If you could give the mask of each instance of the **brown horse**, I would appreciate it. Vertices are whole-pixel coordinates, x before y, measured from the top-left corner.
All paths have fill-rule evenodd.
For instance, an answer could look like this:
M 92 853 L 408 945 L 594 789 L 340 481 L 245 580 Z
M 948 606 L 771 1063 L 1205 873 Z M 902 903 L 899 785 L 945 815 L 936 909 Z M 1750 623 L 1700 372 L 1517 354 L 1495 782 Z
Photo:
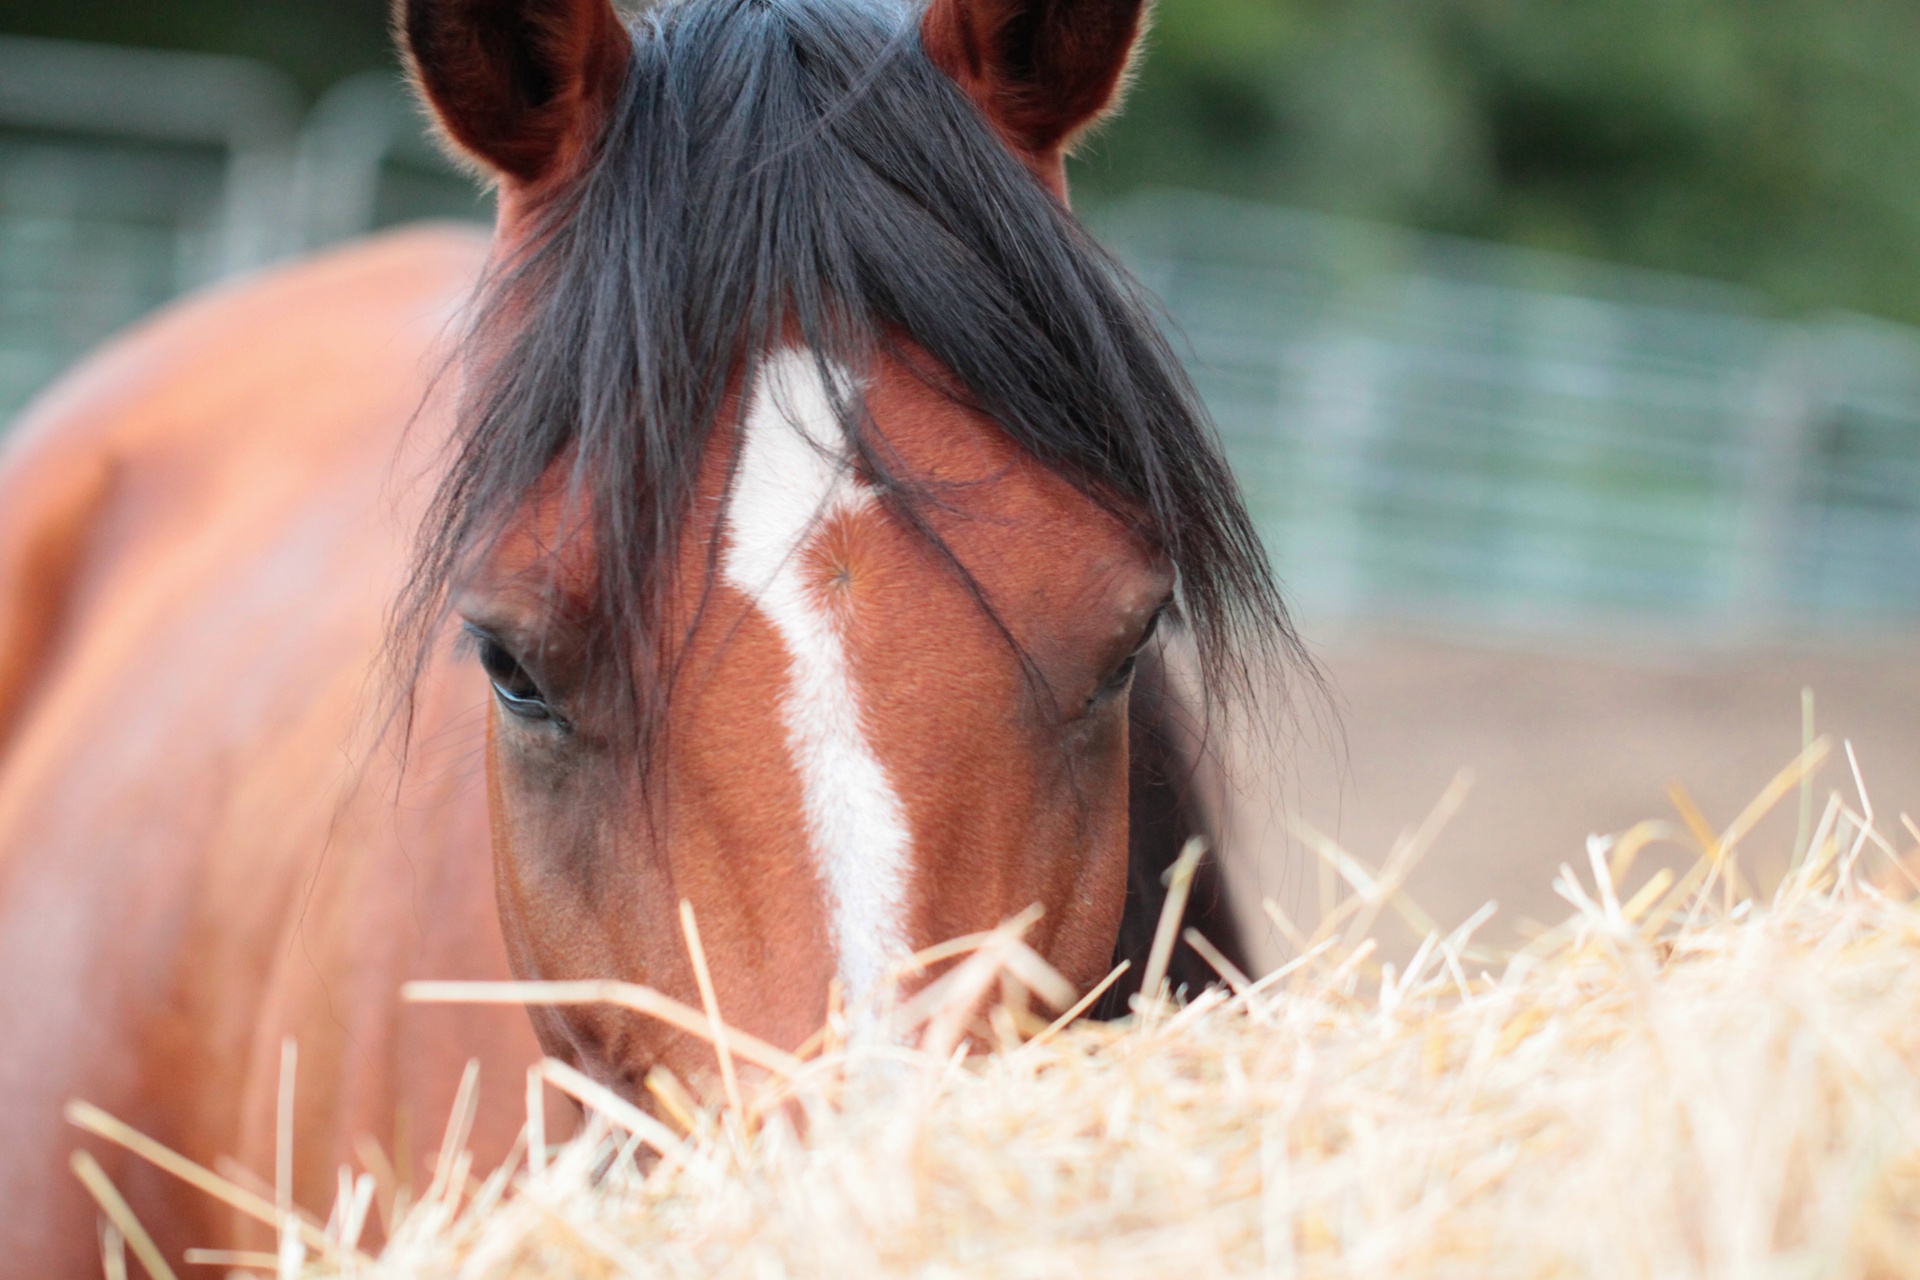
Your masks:
M 697 1001 L 677 906 L 693 903 L 728 1020 L 788 1047 L 822 1023 L 834 987 L 857 1003 L 905 953 L 1042 905 L 1032 941 L 1073 982 L 1091 985 L 1142 942 L 1172 842 L 1183 836 L 1156 627 L 1185 634 L 1212 694 L 1292 645 L 1275 589 L 1205 418 L 1142 300 L 1066 211 L 1063 149 L 1114 100 L 1141 25 L 1142 0 L 937 0 L 921 15 L 874 0 L 677 0 L 625 22 L 606 0 L 405 0 L 400 23 L 423 93 L 454 144 L 499 182 L 501 217 L 492 245 L 458 230 L 407 230 L 186 303 L 100 355 L 42 402 L 15 434 L 0 482 L 0 1255 L 19 1274 L 74 1276 L 94 1270 L 92 1206 L 67 1173 L 63 1101 L 82 1096 L 194 1159 L 272 1170 L 281 1040 L 300 1043 L 294 1188 L 316 1206 L 371 1135 L 407 1174 L 436 1132 L 465 1059 L 483 1061 L 476 1153 L 498 1157 L 514 1137 L 520 1074 L 544 1050 L 632 1097 L 653 1064 L 698 1078 L 711 1058 L 697 1043 L 618 1010 L 402 1008 L 396 991 L 408 978 L 619 977 Z M 224 1210 L 104 1146 L 97 1154 L 168 1252 L 240 1238 Z

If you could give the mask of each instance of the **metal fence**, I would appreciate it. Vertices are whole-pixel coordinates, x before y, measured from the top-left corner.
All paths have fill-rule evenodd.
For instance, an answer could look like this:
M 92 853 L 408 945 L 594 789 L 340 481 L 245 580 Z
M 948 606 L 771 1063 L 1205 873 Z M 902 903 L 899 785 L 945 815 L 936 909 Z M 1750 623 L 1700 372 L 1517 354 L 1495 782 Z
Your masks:
M 409 97 L 395 78 L 377 73 L 347 80 L 304 113 L 291 83 L 269 67 L 239 59 L 0 36 L 0 422 L 4 422 L 68 363 L 122 327 L 182 292 L 256 266 L 388 223 L 422 215 L 484 216 L 472 185 L 450 169 L 427 142 Z
M 1920 332 L 1855 316 L 1791 322 L 1768 316 L 1762 300 L 1725 286 L 1184 193 L 1152 193 L 1100 211 L 1096 225 L 1164 301 L 1250 495 L 1264 534 L 1304 613 L 1315 621 L 1386 615 L 1478 629 L 1566 632 L 1625 622 L 1738 637 L 1903 622 L 1920 613 Z
M 1920 613 L 1920 334 L 1855 316 L 1794 323 L 1769 316 L 1762 300 L 1723 286 L 1183 193 L 1161 192 L 1095 211 L 1095 225 L 1165 301 L 1290 589 L 1311 621 L 1390 615 L 1485 630 L 1580 631 L 1623 620 L 1730 635 L 1905 622 Z M 402 86 L 385 75 L 355 76 L 303 113 L 291 86 L 267 67 L 230 59 L 0 37 L 0 423 L 78 355 L 167 299 L 230 273 L 423 214 L 486 217 L 473 186 L 437 157 Z

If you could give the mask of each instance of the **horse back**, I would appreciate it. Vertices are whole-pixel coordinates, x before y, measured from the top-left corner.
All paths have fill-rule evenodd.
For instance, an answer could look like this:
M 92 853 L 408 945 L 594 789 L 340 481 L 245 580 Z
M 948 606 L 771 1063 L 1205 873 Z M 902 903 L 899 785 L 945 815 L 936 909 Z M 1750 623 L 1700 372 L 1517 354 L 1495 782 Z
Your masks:
M 417 760 L 403 772 L 381 744 L 375 659 L 430 457 L 446 430 L 432 387 L 443 339 L 485 256 L 483 236 L 440 228 L 404 232 L 217 291 L 174 308 L 93 358 L 28 412 L 0 463 L 0 1028 L 0 1253 L 32 1275 L 92 1274 L 92 1209 L 64 1166 L 80 1136 L 60 1119 L 68 1097 L 86 1098 L 206 1165 L 232 1153 L 258 1172 L 270 1172 L 282 1037 L 298 1038 L 297 1185 L 303 1203 L 327 1204 L 333 1170 L 364 1133 L 390 1152 L 434 1141 L 467 1044 L 482 1046 L 497 1096 L 516 1093 L 502 1077 L 536 1055 L 523 1019 L 401 1013 L 394 991 L 409 976 L 505 976 L 493 909 L 476 741 L 481 691 L 445 673 L 422 689 Z M 144 1167 L 102 1147 L 96 1153 L 169 1250 L 236 1240 L 230 1221 Z M 393 1126 L 412 1109 L 422 1136 Z

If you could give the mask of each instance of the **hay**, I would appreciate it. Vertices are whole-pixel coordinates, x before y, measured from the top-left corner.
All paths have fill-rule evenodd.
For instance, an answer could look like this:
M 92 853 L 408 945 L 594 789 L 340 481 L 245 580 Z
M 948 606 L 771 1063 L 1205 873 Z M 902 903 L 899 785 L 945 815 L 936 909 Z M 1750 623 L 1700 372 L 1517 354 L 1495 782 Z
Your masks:
M 367 1180 L 344 1179 L 329 1238 L 305 1274 L 413 1277 L 1299 1276 L 1920 1276 L 1920 921 L 1905 873 L 1867 804 L 1833 796 L 1777 890 L 1760 896 L 1739 873 L 1738 837 L 1819 762 L 1818 743 L 1725 832 L 1707 835 L 1692 873 L 1634 877 L 1636 854 L 1667 828 L 1645 824 L 1559 873 L 1572 916 L 1521 952 L 1492 960 L 1472 942 L 1486 911 L 1449 935 L 1429 935 L 1405 967 L 1381 964 L 1353 928 L 1392 907 L 1406 850 L 1378 874 L 1324 840 L 1316 843 L 1354 891 L 1287 969 L 1239 990 L 1141 1004 L 1126 1024 L 1040 1027 L 1020 993 L 1048 985 L 1011 927 L 968 944 L 972 954 L 905 1012 L 913 1049 L 831 1031 L 789 1078 L 740 1067 L 745 1102 L 697 1106 L 676 1081 L 655 1077 L 656 1119 L 550 1064 L 541 1077 L 597 1104 L 582 1135 L 549 1151 L 532 1107 L 531 1154 L 476 1185 L 459 1156 L 460 1117 L 432 1188 L 403 1216 L 378 1264 L 357 1260 L 340 1228 L 366 1209 Z M 982 1020 L 973 1015 L 995 983 L 1007 996 Z M 967 1057 L 971 1035 L 1001 1048 Z

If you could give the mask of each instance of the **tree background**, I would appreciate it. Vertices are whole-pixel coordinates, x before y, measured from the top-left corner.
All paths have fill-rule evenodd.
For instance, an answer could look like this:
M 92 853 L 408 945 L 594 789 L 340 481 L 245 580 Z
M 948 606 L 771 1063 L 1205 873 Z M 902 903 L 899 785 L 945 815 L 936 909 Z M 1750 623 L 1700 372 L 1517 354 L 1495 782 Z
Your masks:
M 1315 209 L 1720 278 L 1755 286 L 1789 312 L 1841 307 L 1920 322 L 1920 0 L 1312 0 L 1163 0 L 1128 111 L 1087 144 L 1076 181 L 1093 200 L 1156 183 L 1205 188 Z M 392 64 L 383 0 L 0 0 L 0 31 L 242 54 L 280 65 L 310 94 L 359 69 Z

